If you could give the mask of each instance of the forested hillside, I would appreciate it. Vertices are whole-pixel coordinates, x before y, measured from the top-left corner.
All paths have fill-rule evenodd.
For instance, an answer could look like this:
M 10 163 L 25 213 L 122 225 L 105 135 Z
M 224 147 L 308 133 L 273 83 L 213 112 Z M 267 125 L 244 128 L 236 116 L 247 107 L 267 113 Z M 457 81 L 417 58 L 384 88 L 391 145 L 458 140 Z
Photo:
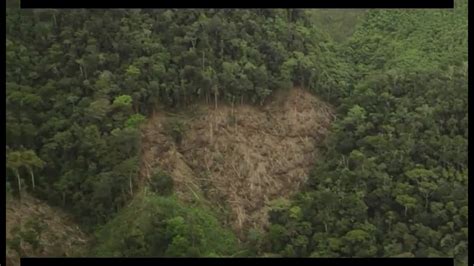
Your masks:
M 75 11 L 10 11 L 7 18 L 7 134 L 9 169 L 23 177 L 28 175 L 26 168 L 42 173 L 35 178 L 37 195 L 47 196 L 52 201 L 74 211 L 89 224 L 104 222 L 130 198 L 129 173 L 137 172 L 138 124 L 160 104 L 173 108 L 182 108 L 197 100 L 216 104 L 221 101 L 262 104 L 274 89 L 290 88 L 293 83 L 323 91 L 334 97 L 343 89 L 336 84 L 345 81 L 322 66 L 337 64 L 339 60 L 332 55 L 330 47 L 325 47 L 325 39 L 319 36 L 318 29 L 312 28 L 301 10 L 288 11 L 282 10 L 235 11 L 225 10 L 105 11 L 79 10 Z M 31 159 L 25 159 L 25 150 L 32 150 Z M 48 164 L 35 163 L 36 155 Z
M 335 11 L 331 20 L 331 12 L 297 9 L 211 10 L 6 10 L 6 119 L 7 193 L 17 201 L 31 195 L 69 213 L 91 238 L 89 256 L 301 256 L 305 257 L 454 256 L 458 263 L 467 263 L 467 141 L 468 134 L 467 91 L 467 1 L 457 1 L 455 10 L 403 10 Z M 229 186 L 259 188 L 259 195 L 250 198 Z M 227 220 L 265 212 L 260 218 L 244 217 L 238 227 Z M 341 12 L 349 12 L 347 18 L 341 17 Z
M 285 256 L 344 257 L 400 256 L 435 257 L 455 257 L 460 264 L 467 264 L 467 222 L 468 216 L 467 195 L 468 169 L 467 154 L 468 122 L 467 55 L 467 9 L 464 1 L 453 11 L 370 11 L 349 40 L 342 47 L 340 52 L 352 68 L 353 77 L 350 95 L 340 98 L 339 115 L 325 144 L 326 153 L 323 160 L 317 162 L 306 189 L 295 200 L 291 206 L 274 212 L 267 249 Z

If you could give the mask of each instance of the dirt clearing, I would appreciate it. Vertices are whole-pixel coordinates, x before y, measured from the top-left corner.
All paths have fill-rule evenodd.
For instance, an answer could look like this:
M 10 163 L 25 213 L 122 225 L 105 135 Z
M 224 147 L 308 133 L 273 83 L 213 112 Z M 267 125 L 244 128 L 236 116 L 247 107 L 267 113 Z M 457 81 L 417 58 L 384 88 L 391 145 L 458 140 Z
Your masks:
M 211 202 L 225 203 L 231 210 L 230 220 L 233 228 L 238 232 L 250 227 L 261 227 L 267 223 L 267 207 L 269 202 L 280 197 L 288 197 L 304 183 L 308 174 L 318 157 L 316 145 L 323 140 L 334 117 L 332 107 L 308 92 L 297 88 L 276 94 L 270 102 L 264 106 L 237 105 L 233 106 L 219 105 L 217 109 L 213 106 L 199 106 L 193 115 L 175 119 L 181 119 L 185 125 L 184 134 L 179 145 L 167 134 L 166 125 L 170 120 L 170 116 L 160 113 L 151 118 L 143 128 L 141 180 L 149 177 L 153 168 L 158 167 L 170 173 L 175 183 L 175 191 L 182 199 L 187 200 L 204 196 Z
M 50 206 L 46 203 L 30 196 L 22 192 L 22 201 L 10 199 L 6 206 L 6 233 L 7 245 L 6 249 L 7 265 L 12 266 L 20 265 L 18 250 L 23 256 L 34 257 L 49 257 L 76 256 L 80 254 L 81 250 L 86 250 L 89 239 L 74 222 L 71 217 L 60 210 Z M 20 244 L 16 239 L 19 235 L 16 229 L 21 229 L 22 233 L 32 236 L 36 239 L 38 246 L 31 245 L 33 242 L 24 236 Z M 42 228 L 38 231 L 32 223 Z

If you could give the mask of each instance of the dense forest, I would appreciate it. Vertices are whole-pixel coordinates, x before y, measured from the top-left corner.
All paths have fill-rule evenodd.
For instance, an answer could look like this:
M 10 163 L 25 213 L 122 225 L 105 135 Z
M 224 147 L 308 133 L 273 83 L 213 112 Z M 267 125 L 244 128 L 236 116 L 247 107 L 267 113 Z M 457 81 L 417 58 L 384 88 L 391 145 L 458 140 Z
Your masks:
M 84 253 L 89 256 L 191 256 L 376 257 L 454 257 L 459 264 L 467 263 L 468 208 L 467 201 L 468 166 L 467 161 L 468 118 L 467 59 L 467 1 L 457 1 L 454 10 L 412 10 L 324 11 L 295 9 L 211 10 L 6 10 L 6 116 L 7 198 L 17 201 L 29 194 L 71 214 L 83 230 L 93 237 L 91 248 Z M 324 155 L 317 159 L 305 185 L 293 197 L 275 201 L 268 212 L 269 225 L 261 229 L 249 228 L 241 238 L 223 222 L 225 214 L 216 211 L 209 202 L 185 202 L 174 194 L 172 176 L 162 169 L 155 169 L 151 178 L 145 181 L 139 179 L 143 124 L 156 113 L 184 111 L 197 104 L 213 106 L 230 105 L 264 106 L 270 102 L 275 92 L 300 87 L 334 106 L 337 114 L 328 136 L 319 146 Z M 168 129 L 178 143 L 186 129 L 177 122 Z M 21 246 L 10 240 L 7 245 L 21 254 Z

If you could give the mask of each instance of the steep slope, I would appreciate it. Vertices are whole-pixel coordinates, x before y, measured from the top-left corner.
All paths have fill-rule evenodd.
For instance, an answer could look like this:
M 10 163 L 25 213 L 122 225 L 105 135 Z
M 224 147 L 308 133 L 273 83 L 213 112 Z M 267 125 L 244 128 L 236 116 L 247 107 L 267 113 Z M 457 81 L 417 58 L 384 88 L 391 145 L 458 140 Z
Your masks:
M 7 265 L 19 265 L 20 252 L 24 256 L 36 256 L 40 257 L 49 256 L 69 256 L 80 255 L 81 251 L 85 248 L 88 242 L 88 238 L 72 220 L 69 216 L 57 209 L 52 207 L 45 203 L 28 195 L 23 195 L 21 202 L 14 200 L 8 200 L 6 207 L 6 238 L 7 244 L 6 248 L 7 260 Z
M 233 228 L 240 234 L 244 228 L 264 226 L 267 222 L 266 211 L 270 202 L 280 197 L 289 197 L 305 180 L 318 155 L 316 144 L 323 139 L 334 116 L 331 107 L 303 89 L 295 88 L 280 92 L 266 105 L 259 107 L 245 105 L 225 106 L 200 106 L 189 115 L 171 119 L 169 115 L 161 113 L 151 118 L 143 130 L 142 150 L 142 179 L 149 178 L 153 168 L 158 167 L 168 172 L 174 178 L 176 193 L 185 201 L 202 194 L 214 204 L 225 204 L 231 211 L 230 220 Z M 184 136 L 178 145 L 167 133 L 167 124 L 177 120 L 184 124 Z

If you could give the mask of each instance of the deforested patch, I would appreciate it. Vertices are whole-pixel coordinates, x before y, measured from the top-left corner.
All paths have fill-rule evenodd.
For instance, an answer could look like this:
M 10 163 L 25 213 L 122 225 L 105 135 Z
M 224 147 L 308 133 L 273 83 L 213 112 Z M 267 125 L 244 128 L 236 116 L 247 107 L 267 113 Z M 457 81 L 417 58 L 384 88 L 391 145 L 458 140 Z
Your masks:
M 274 96 L 270 103 L 264 106 L 234 105 L 200 106 L 200 112 L 194 112 L 192 117 L 182 118 L 184 125 L 183 134 L 177 143 L 167 129 L 173 118 L 165 114 L 159 114 L 152 118 L 143 129 L 142 149 L 142 179 L 148 178 L 156 166 L 163 169 L 171 175 L 175 183 L 175 192 L 184 199 L 204 197 L 211 202 L 225 202 L 231 211 L 230 221 L 233 228 L 238 232 L 250 227 L 261 227 L 267 223 L 267 207 L 269 202 L 280 197 L 288 197 L 304 183 L 308 174 L 318 157 L 316 145 L 323 140 L 334 117 L 332 108 L 327 104 L 305 90 L 296 88 Z
M 91 237 L 84 233 L 75 222 L 71 216 L 56 208 L 50 206 L 44 202 L 26 194 L 22 194 L 22 200 L 20 201 L 13 199 L 7 201 L 6 210 L 6 239 L 7 245 L 6 249 L 7 265 L 12 266 L 20 265 L 20 257 L 44 257 L 79 256 L 86 251 L 90 243 Z

